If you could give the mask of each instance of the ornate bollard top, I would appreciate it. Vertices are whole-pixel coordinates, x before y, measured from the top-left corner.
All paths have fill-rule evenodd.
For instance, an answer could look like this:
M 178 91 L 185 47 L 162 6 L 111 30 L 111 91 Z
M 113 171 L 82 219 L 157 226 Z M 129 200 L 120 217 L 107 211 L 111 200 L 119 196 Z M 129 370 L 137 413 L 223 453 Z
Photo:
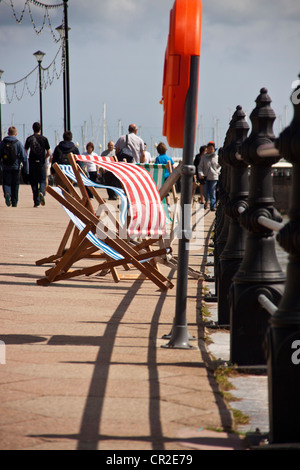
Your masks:
M 293 91 L 290 98 L 294 109 L 294 115 L 290 125 L 283 130 L 275 142 L 276 147 L 286 160 L 293 164 L 293 169 L 292 188 L 288 213 L 290 220 L 279 232 L 277 235 L 277 240 L 279 243 L 289 254 L 298 258 L 300 255 L 300 187 L 299 183 L 300 177 L 300 95 L 300 80 L 298 85 Z
M 272 143 L 275 141 L 275 136 L 273 132 L 273 124 L 276 118 L 275 113 L 271 106 L 272 101 L 268 93 L 268 89 L 263 87 L 255 101 L 256 102 L 256 106 L 250 115 L 250 119 L 252 124 L 252 129 L 250 134 L 244 141 L 241 147 L 242 158 L 247 164 L 252 165 L 269 166 L 277 162 L 280 158 L 280 156 L 274 157 L 274 156 L 262 158 L 258 155 L 257 150 L 259 146 Z
M 242 108 L 242 106 L 238 105 L 232 117 L 228 131 L 229 136 L 230 134 L 230 139 L 227 145 L 224 146 L 224 153 L 223 157 L 226 163 L 231 166 L 238 167 L 243 167 L 248 165 L 244 160 L 239 160 L 236 158 L 236 154 L 239 150 L 242 144 L 246 137 L 250 127 L 246 120 L 246 115 Z
M 294 115 L 290 125 L 283 130 L 275 142 L 275 146 L 279 151 L 279 153 L 283 155 L 285 159 L 291 163 L 300 163 L 300 73 L 299 76 L 299 84 L 293 91 L 290 98 L 294 109 Z

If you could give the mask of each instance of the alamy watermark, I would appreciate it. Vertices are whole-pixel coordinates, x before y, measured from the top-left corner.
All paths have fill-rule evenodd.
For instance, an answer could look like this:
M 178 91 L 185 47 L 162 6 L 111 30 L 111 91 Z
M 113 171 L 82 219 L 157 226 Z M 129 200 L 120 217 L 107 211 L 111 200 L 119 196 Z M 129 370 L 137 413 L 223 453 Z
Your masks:
M 300 340 L 294 340 L 291 346 L 292 349 L 296 349 L 295 350 L 292 354 L 291 359 L 293 364 L 295 365 L 299 365 L 300 363 Z
M 0 365 L 2 364 L 6 364 L 6 346 L 4 342 L 2 341 L 0 341 Z
M 187 249 L 194 251 L 200 250 L 203 246 L 204 242 L 204 206 L 195 200 L 192 204 L 185 204 L 183 210 L 179 203 L 170 206 L 170 215 L 166 217 L 168 223 L 163 227 L 158 227 L 159 223 L 155 220 L 159 211 L 152 207 L 147 207 L 141 213 L 151 212 L 149 219 L 149 223 L 144 224 L 142 219 L 137 225 L 136 234 L 131 238 L 148 237 L 157 239 L 161 237 L 166 240 L 170 239 L 171 243 L 175 239 L 185 239 L 187 243 Z M 97 238 L 104 241 L 108 237 L 112 239 L 120 238 L 127 239 L 130 226 L 127 225 L 127 218 L 122 225 L 118 212 L 114 206 L 109 204 L 105 204 L 98 207 L 97 214 L 100 218 L 97 228 Z M 149 225 L 154 228 L 152 233 L 148 231 Z
M 291 87 L 294 91 L 292 93 L 291 99 L 293 104 L 298 105 L 300 102 L 300 79 L 293 81 Z

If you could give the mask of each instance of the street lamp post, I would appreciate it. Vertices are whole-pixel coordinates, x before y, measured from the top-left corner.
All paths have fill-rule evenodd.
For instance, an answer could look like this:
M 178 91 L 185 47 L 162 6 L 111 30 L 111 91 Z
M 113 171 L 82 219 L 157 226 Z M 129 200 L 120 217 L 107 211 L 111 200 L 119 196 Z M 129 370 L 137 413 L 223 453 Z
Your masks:
M 63 82 L 64 104 L 64 130 L 71 130 L 70 109 L 70 84 L 69 61 L 69 48 L 68 33 L 70 29 L 68 26 L 68 17 L 67 10 L 68 6 L 67 4 L 68 0 L 64 0 L 64 23 L 56 28 L 63 42 Z
M 2 93 L 2 89 L 1 87 L 0 94 L 0 141 L 2 141 L 2 121 L 1 110 L 2 98 L 3 100 Z M 1 85 L 1 78 L 4 71 L 2 70 L 0 70 L 0 87 Z
M 33 54 L 37 60 L 39 69 L 39 88 L 40 106 L 40 120 L 41 130 L 41 134 L 43 134 L 43 122 L 42 103 L 42 90 L 41 71 L 41 63 L 45 53 L 39 50 Z
M 63 72 L 63 97 L 64 117 L 64 131 L 68 130 L 67 129 L 67 111 L 66 90 L 66 74 L 65 72 L 66 68 L 65 61 L 66 57 L 65 46 L 65 40 L 64 27 L 65 26 L 61 25 L 60 26 L 56 28 L 56 29 L 60 35 L 62 42 L 62 52 Z
M 64 131 L 70 130 L 70 102 L 69 79 L 69 72 L 67 72 L 68 68 L 68 54 L 66 46 L 65 31 L 64 25 L 57 27 L 56 29 L 59 33 L 63 42 L 63 53 L 62 51 L 63 57 L 63 92 L 64 114 Z

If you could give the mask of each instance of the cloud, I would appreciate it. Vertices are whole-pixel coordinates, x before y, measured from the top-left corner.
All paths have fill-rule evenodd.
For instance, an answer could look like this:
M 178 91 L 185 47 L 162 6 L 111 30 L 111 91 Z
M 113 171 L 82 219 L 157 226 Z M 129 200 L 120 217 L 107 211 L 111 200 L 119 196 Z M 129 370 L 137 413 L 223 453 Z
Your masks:
M 149 142 L 152 135 L 161 140 L 163 111 L 159 102 L 161 95 L 164 55 L 169 27 L 169 13 L 175 0 L 68 0 L 68 13 L 70 30 L 69 41 L 71 81 L 72 129 L 80 141 L 81 126 L 94 115 L 94 123 L 101 121 L 103 103 L 107 103 L 107 119 L 112 139 L 117 131 L 118 119 L 122 120 L 125 128 L 129 121 L 134 121 L 149 133 L 145 137 Z M 300 2 L 296 0 L 202 0 L 203 7 L 198 116 L 203 116 L 203 122 L 208 134 L 203 138 L 210 140 L 214 119 L 220 120 L 221 141 L 227 129 L 230 114 L 239 103 L 249 114 L 255 105 L 255 100 L 262 85 L 268 88 L 274 106 L 280 114 L 289 100 L 292 81 L 297 79 L 300 68 L 298 48 L 300 41 Z M 43 63 L 44 68 L 51 63 L 60 45 L 54 43 L 48 26 L 39 36 L 34 33 L 27 9 L 22 24 L 18 25 L 13 18 L 9 0 L 0 1 L 0 44 L 1 66 L 5 72 L 4 81 L 11 82 L 22 77 L 36 66 L 36 61 L 32 54 L 39 49 L 46 53 Z M 62 81 L 56 81 L 43 93 L 44 125 L 50 129 L 61 129 L 62 117 Z M 10 116 L 14 114 L 20 123 L 31 123 L 38 118 L 38 94 L 26 97 L 3 108 L 4 123 L 10 121 Z M 53 29 L 62 23 L 63 8 L 48 11 Z M 38 28 L 42 23 L 43 10 L 30 3 L 34 19 Z M 13 0 L 19 17 L 26 0 Z M 46 4 L 58 4 L 62 0 L 47 0 Z
M 150 34 L 156 37 L 163 37 L 167 35 L 169 24 L 169 16 L 165 14 L 166 9 L 171 9 L 174 2 L 173 0 L 152 1 L 146 0 L 141 0 L 137 1 L 133 0 L 90 0 L 84 3 L 84 8 L 81 0 L 72 0 L 72 12 L 70 8 L 70 26 L 75 28 L 81 35 L 86 34 L 95 35 L 106 43 L 112 41 L 124 41 L 124 37 L 130 41 L 140 41 L 145 35 Z M 90 24 L 90 30 L 87 28 Z
M 273 22 L 286 24 L 289 21 L 298 22 L 300 18 L 300 2 L 293 0 L 274 0 L 270 1 L 248 0 L 241 0 L 238 2 L 234 0 L 226 0 L 226 3 L 222 0 L 207 1 L 203 0 L 203 11 L 205 16 L 205 20 L 210 24 L 226 24 L 228 28 L 237 25 L 244 26 L 248 24 L 255 24 L 260 22 L 263 20 L 267 24 L 272 24 Z

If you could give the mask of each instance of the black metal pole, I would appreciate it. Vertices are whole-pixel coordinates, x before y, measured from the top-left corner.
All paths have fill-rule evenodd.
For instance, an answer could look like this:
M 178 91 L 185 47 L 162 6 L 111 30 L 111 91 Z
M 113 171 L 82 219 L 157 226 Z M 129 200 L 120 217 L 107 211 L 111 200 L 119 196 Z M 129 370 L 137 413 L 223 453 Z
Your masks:
M 199 72 L 199 56 L 191 56 L 190 75 L 190 83 L 186 99 L 185 108 L 185 122 L 183 152 L 183 164 L 181 168 L 182 175 L 181 180 L 181 235 L 179 240 L 177 280 L 176 301 L 176 310 L 170 342 L 165 347 L 181 349 L 193 349 L 189 342 L 189 336 L 186 316 L 187 294 L 188 275 L 189 253 L 189 242 L 191 235 L 191 209 L 193 176 L 195 173 L 195 166 L 193 165 L 197 100 Z
M 2 140 L 2 113 L 1 106 L 2 106 L 1 102 L 2 98 L 1 93 L 1 89 L 0 91 L 0 143 Z M 1 79 L 3 72 L 3 70 L 0 70 L 0 85 L 1 83 Z
M 1 101 L 0 103 L 0 143 L 2 140 L 2 123 L 1 108 Z
M 64 119 L 64 132 L 68 131 L 67 130 L 67 109 L 66 90 L 66 62 L 65 43 L 65 39 L 63 39 L 63 99 Z
M 65 75 L 66 97 L 66 115 L 67 113 L 66 120 L 66 124 L 67 130 L 71 130 L 70 109 L 70 84 L 69 61 L 69 54 L 68 25 L 68 0 L 64 0 L 64 21 L 65 35 L 64 39 L 65 43 Z
M 41 72 L 41 61 L 38 61 L 39 71 L 39 91 L 40 109 L 40 117 L 41 133 L 43 136 L 43 120 L 42 103 L 42 89 Z

